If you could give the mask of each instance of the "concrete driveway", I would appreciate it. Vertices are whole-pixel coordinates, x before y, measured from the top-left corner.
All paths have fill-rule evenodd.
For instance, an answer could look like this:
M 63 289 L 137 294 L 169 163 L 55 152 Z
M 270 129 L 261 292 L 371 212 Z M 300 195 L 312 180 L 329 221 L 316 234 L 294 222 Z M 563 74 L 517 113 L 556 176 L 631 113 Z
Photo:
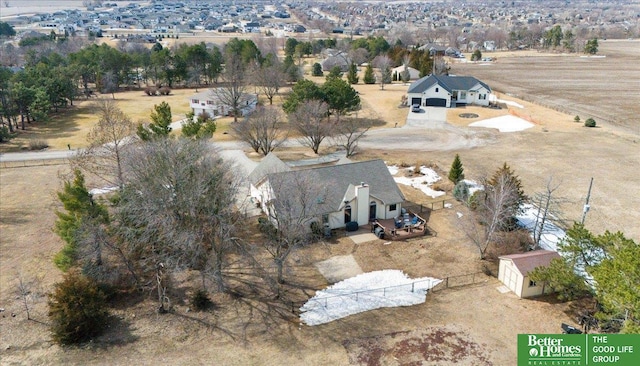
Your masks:
M 409 127 L 432 128 L 442 128 L 446 123 L 447 108 L 439 107 L 421 107 L 419 112 L 412 112 L 409 110 L 405 126 Z

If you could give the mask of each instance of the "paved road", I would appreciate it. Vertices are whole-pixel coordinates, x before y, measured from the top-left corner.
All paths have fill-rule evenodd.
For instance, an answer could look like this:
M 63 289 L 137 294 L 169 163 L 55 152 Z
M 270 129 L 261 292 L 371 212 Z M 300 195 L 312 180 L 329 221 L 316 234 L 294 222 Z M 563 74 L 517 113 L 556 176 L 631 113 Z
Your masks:
M 387 128 L 370 130 L 359 142 L 359 146 L 366 149 L 431 151 L 450 150 L 475 147 L 487 143 L 487 139 L 491 141 L 489 130 L 477 130 L 463 129 L 447 124 L 435 126 L 426 121 L 421 121 L 418 125 L 415 121 L 410 125 L 406 125 L 400 128 Z M 21 152 L 0 154 L 0 162 L 61 159 L 74 157 L 76 150 L 46 150 L 37 152 Z M 246 148 L 245 144 L 239 141 L 212 142 L 212 145 L 222 150 L 242 150 Z M 287 141 L 286 146 L 300 146 L 299 142 L 295 140 Z

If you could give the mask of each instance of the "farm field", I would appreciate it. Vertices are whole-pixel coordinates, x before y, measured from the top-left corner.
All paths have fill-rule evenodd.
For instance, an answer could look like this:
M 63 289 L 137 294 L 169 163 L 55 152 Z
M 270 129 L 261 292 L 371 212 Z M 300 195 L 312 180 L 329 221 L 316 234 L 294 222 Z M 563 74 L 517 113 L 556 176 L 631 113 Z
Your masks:
M 620 128 L 637 136 L 640 135 L 640 96 L 638 82 L 640 78 L 640 65 L 637 61 L 640 57 L 640 40 L 599 40 L 599 53 L 593 57 L 587 57 L 581 54 L 551 55 L 540 54 L 532 56 L 531 51 L 523 51 L 522 56 L 517 52 L 496 53 L 497 61 L 492 63 L 452 63 L 451 74 L 471 75 L 487 83 L 495 90 L 529 101 L 560 110 L 574 116 L 579 115 L 583 121 L 591 116 L 600 124 Z M 485 57 L 494 57 L 494 53 L 486 52 Z

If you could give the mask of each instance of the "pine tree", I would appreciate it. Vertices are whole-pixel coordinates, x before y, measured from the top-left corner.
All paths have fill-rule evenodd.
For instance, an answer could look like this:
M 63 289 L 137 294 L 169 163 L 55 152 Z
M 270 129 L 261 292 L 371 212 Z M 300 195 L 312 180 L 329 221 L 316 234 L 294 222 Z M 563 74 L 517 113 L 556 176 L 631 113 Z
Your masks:
M 525 195 L 520 178 L 513 172 L 506 162 L 505 162 L 502 167 L 497 170 L 487 184 L 493 186 L 497 185 L 502 175 L 506 176 L 508 181 L 513 185 L 517 191 L 518 198 L 515 203 L 514 212 L 518 212 L 520 206 L 528 200 L 528 197 Z
M 316 62 L 316 63 L 313 64 L 312 71 L 312 76 L 323 76 L 323 73 L 321 64 Z
M 365 84 L 375 84 L 376 80 L 375 79 L 373 68 L 371 65 L 372 64 L 368 64 L 365 71 L 364 78 L 363 80 Z
M 54 292 L 49 295 L 48 305 L 49 309 L 50 325 L 54 341 L 60 344 L 67 345 L 85 342 L 101 334 L 108 324 L 109 315 L 104 294 L 100 291 L 96 283 L 74 271 L 67 273 L 62 282 L 56 284 Z
M 357 74 L 357 67 L 355 63 L 351 63 L 347 76 L 347 79 L 350 84 L 358 84 L 359 78 Z
M 458 154 L 456 154 L 456 155 L 450 169 L 448 177 L 450 181 L 456 184 L 461 180 L 464 179 L 464 169 Z
M 170 126 L 172 119 L 171 109 L 168 103 L 163 102 L 159 105 L 155 105 L 150 117 L 152 121 L 148 126 L 146 126 L 139 124 L 137 128 L 137 135 L 144 141 L 148 141 L 157 138 L 163 138 L 168 137 L 172 129 Z
M 94 202 L 91 195 L 86 188 L 84 176 L 79 170 L 74 170 L 74 182 L 65 181 L 63 191 L 56 193 L 66 212 L 56 211 L 57 219 L 53 230 L 67 243 L 60 252 L 55 255 L 54 262 L 59 269 L 66 271 L 75 264 L 77 257 L 77 239 L 84 220 L 85 221 L 95 220 L 99 223 L 107 223 L 109 220 L 108 212 L 104 206 L 98 203 Z

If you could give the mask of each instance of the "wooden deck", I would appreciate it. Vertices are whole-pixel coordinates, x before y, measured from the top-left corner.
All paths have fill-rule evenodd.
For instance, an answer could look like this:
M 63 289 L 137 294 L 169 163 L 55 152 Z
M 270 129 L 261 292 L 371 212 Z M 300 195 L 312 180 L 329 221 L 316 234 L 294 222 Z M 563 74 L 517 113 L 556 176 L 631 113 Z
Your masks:
M 426 220 L 420 216 L 412 212 L 408 212 L 408 217 L 403 217 L 398 225 L 395 219 L 378 219 L 370 224 L 372 232 L 375 232 L 376 227 L 381 227 L 384 231 L 384 240 L 402 240 L 428 235 L 429 233 Z M 417 217 L 417 224 L 412 224 L 414 217 Z

